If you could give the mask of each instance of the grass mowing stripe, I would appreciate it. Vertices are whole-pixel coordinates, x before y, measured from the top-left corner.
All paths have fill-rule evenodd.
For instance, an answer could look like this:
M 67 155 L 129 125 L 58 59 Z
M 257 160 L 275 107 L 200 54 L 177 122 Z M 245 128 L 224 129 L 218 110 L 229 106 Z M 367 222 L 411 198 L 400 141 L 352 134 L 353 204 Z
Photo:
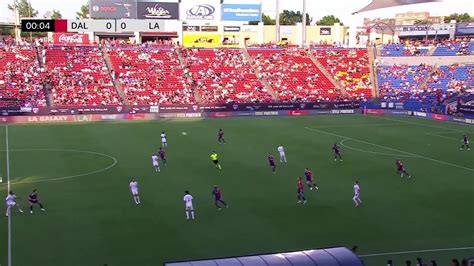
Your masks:
M 359 255 L 359 257 L 372 257 L 381 256 L 392 255 L 407 254 L 420 253 L 439 252 L 447 251 L 466 250 L 474 250 L 474 247 L 460 247 L 456 248 L 451 248 L 437 249 L 419 250 L 405 251 L 395 252 L 377 253 L 371 254 Z
M 428 160 L 448 165 L 466 170 L 470 171 L 474 171 L 474 169 L 459 165 L 439 160 L 424 156 L 411 153 L 381 145 L 357 139 L 328 132 L 315 129 L 307 127 L 305 127 L 305 129 L 330 135 L 342 138 L 345 138 L 357 141 L 363 143 L 383 148 L 398 152 L 404 153 L 410 155 Z

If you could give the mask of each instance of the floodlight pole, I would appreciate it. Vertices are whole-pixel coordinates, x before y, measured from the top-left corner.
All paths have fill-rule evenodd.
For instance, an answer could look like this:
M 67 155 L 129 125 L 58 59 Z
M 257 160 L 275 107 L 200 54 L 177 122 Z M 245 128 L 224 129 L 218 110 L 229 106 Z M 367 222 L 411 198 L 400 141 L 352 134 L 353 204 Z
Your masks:
M 14 29 L 15 41 L 18 43 L 20 40 L 19 28 L 20 22 L 19 13 L 17 7 L 16 2 L 13 3 L 14 11 L 14 18 L 15 16 L 14 25 Z
M 305 48 L 306 46 L 306 26 L 307 22 L 306 5 L 306 0 L 303 0 L 303 6 L 302 23 L 302 47 Z
M 279 6 L 279 0 L 276 0 L 276 14 L 275 18 L 276 22 L 276 40 L 275 40 L 277 44 L 280 42 L 280 21 L 279 17 L 280 13 Z
M 29 17 L 32 18 L 31 2 L 32 1 L 28 0 L 29 10 Z M 32 41 L 32 33 L 30 30 L 30 44 Z

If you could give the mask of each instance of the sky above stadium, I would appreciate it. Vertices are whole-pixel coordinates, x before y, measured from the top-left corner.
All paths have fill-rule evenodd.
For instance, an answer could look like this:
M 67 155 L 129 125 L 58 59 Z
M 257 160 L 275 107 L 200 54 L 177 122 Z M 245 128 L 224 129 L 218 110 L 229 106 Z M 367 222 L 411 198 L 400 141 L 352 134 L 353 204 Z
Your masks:
M 334 15 L 340 18 L 344 23 L 349 24 L 352 22 L 362 23 L 362 17 L 374 18 L 378 17 L 385 18 L 394 17 L 395 14 L 410 11 L 418 12 L 419 11 L 429 11 L 433 15 L 448 15 L 452 13 L 462 13 L 467 12 L 474 16 L 474 6 L 471 0 L 445 0 L 438 2 L 395 7 L 365 12 L 358 15 L 356 20 L 351 14 L 367 5 L 372 0 L 333 0 L 329 1 L 315 0 L 307 0 L 307 11 L 313 18 L 313 22 L 326 15 Z M 75 18 L 75 13 L 86 0 L 30 0 L 33 7 L 39 11 L 39 18 L 48 11 L 55 9 L 60 10 L 64 18 Z M 0 0 L 0 21 L 12 21 L 13 13 L 6 7 L 13 2 L 13 0 Z M 301 10 L 302 0 L 280 0 L 281 10 L 287 9 L 292 10 Z M 275 12 L 275 0 L 262 0 L 264 13 L 274 16 Z M 248 0 L 227 0 L 226 3 L 253 3 L 256 1 Z

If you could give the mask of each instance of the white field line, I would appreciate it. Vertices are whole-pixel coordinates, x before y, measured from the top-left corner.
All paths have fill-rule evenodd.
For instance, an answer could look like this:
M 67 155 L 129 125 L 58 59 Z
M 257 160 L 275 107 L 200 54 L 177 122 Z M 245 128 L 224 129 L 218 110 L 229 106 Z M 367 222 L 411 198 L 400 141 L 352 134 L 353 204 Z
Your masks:
M 376 116 L 367 116 L 370 117 L 380 119 L 397 122 L 414 125 L 427 127 L 445 130 L 450 130 L 454 132 L 464 133 L 466 131 L 461 130 L 448 128 L 435 126 L 423 124 L 424 123 L 419 123 L 408 121 L 395 119 L 391 118 Z M 458 125 L 463 125 L 461 124 L 455 123 L 451 122 L 451 123 Z M 445 122 L 449 122 L 451 121 L 442 121 Z
M 9 146 L 9 138 L 8 125 L 5 125 L 5 134 L 6 142 L 5 140 L 6 160 L 6 168 L 7 188 L 7 192 L 8 194 L 11 188 L 10 179 L 10 167 Z M 12 255 L 11 248 L 12 244 L 11 237 L 12 239 L 11 220 L 11 211 L 7 218 L 8 220 L 8 249 L 8 260 L 7 265 L 10 266 L 12 265 Z
M 102 156 L 111 159 L 112 163 L 106 167 L 101 169 L 85 173 L 74 175 L 58 177 L 54 177 L 46 179 L 39 180 L 25 181 L 11 182 L 11 184 L 26 184 L 31 183 L 50 182 L 68 179 L 71 179 L 79 177 L 91 175 L 103 172 L 108 170 L 112 168 L 117 165 L 118 161 L 116 158 L 110 155 L 102 153 L 91 151 L 82 150 L 66 149 L 11 149 L 8 151 L 62 151 L 80 153 L 90 154 Z
M 417 156 L 408 155 L 400 154 L 396 154 L 379 152 L 371 151 L 355 148 L 352 147 L 345 144 L 345 141 L 350 140 L 350 139 L 345 138 L 347 139 L 343 139 L 340 143 L 342 147 L 360 152 L 368 153 L 372 154 L 388 156 L 401 157 L 406 157 L 417 158 Z
M 435 249 L 419 250 L 405 251 L 395 252 L 377 253 L 371 254 L 359 255 L 359 257 L 374 257 L 378 256 L 395 255 L 405 254 L 422 253 L 439 252 L 448 251 L 467 250 L 474 250 L 474 247 L 460 247 L 456 248 L 451 248 Z
M 348 128 L 353 127 L 363 127 L 382 126 L 387 126 L 402 125 L 406 125 L 403 123 L 386 123 L 382 124 L 356 124 L 334 125 L 315 126 L 311 126 L 311 128 L 329 128 L 344 127 Z
M 429 132 L 427 133 L 440 135 L 447 134 L 458 134 L 460 133 L 456 132 L 450 131 L 452 132 Z
M 440 135 L 433 133 L 424 133 L 427 135 L 434 136 L 447 139 L 453 140 L 460 141 L 460 139 L 452 137 Z
M 447 165 L 474 172 L 474 169 L 459 165 L 447 162 L 416 154 L 396 149 L 381 145 L 349 137 L 332 133 L 315 129 L 313 128 L 305 127 L 305 129 L 321 133 L 338 137 L 344 139 L 348 139 L 358 141 L 358 142 L 379 147 L 397 152 L 402 153 L 416 157 L 417 157 Z

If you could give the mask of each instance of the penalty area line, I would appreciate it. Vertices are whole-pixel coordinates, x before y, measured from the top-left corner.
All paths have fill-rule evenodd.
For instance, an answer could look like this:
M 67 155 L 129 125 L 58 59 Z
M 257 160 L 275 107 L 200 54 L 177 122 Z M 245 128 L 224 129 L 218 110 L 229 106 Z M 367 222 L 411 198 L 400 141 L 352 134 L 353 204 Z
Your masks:
M 352 124 L 336 125 L 324 125 L 320 126 L 316 125 L 315 126 L 311 126 L 311 128 L 333 128 L 342 127 L 346 128 L 357 127 L 369 127 L 376 126 L 374 127 L 383 126 L 388 126 L 403 125 L 407 125 L 404 123 L 384 123 L 382 124 Z
M 325 134 L 334 136 L 339 138 L 353 140 L 362 143 L 374 146 L 379 147 L 397 152 L 402 153 L 416 157 L 447 165 L 474 172 L 474 169 L 459 165 L 447 162 L 416 154 L 396 149 L 381 145 L 373 143 L 358 139 L 353 138 L 324 131 L 308 127 L 303 127 L 308 130 Z
M 411 121 L 400 120 L 386 117 L 374 116 L 368 116 L 368 117 L 390 121 L 403 123 L 413 125 L 425 127 L 440 129 L 444 130 L 448 130 L 454 133 L 466 133 L 466 131 L 452 128 L 448 128 L 435 126 Z M 448 123 L 460 126 L 469 126 L 469 125 L 448 121 L 443 121 L 443 123 Z M 423 118 L 414 117 L 410 117 L 410 119 L 423 119 Z M 424 119 L 425 122 L 426 121 L 432 121 L 434 120 L 430 120 Z M 470 133 L 472 132 L 467 132 Z
M 459 247 L 457 248 L 451 248 L 435 249 L 417 250 L 407 251 L 393 252 L 377 253 L 371 254 L 359 255 L 359 257 L 374 257 L 378 256 L 395 255 L 410 254 L 417 253 L 421 253 L 440 252 L 450 251 L 469 250 L 474 250 L 474 247 Z
M 424 134 L 437 137 L 453 140 L 460 141 L 459 139 L 452 137 L 440 135 L 437 135 L 441 133 L 436 134 L 432 133 L 426 133 Z

